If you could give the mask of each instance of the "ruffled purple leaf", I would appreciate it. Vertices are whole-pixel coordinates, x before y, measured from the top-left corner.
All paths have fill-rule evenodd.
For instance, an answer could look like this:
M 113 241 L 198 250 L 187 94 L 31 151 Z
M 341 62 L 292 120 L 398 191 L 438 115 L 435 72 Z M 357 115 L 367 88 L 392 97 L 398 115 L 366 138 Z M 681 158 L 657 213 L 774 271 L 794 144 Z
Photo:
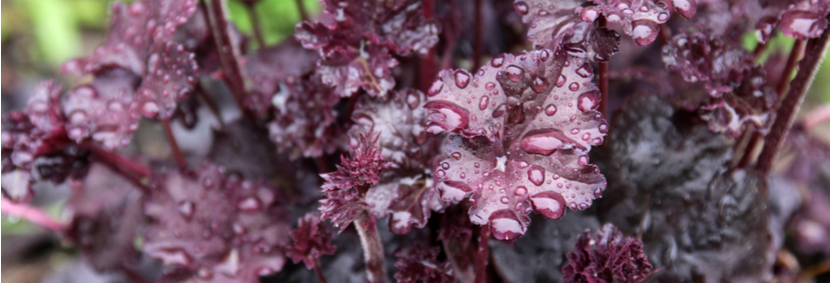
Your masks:
M 648 256 L 643 251 L 643 242 L 631 237 L 626 237 L 611 223 L 605 225 L 592 235 L 589 230 L 582 233 L 574 246 L 576 251 L 567 254 L 569 264 L 563 267 L 563 282 L 596 283 L 629 282 L 641 282 L 653 273 L 654 269 L 648 260 Z
M 403 249 L 395 253 L 397 260 L 394 264 L 398 271 L 394 275 L 397 282 L 406 283 L 413 283 L 417 282 L 432 283 L 456 282 L 450 262 L 446 261 L 438 261 L 437 258 L 441 250 L 439 247 L 430 247 L 420 241 L 414 245 Z
M 277 204 L 282 201 L 274 188 L 240 179 L 238 175 L 224 176 L 223 168 L 204 162 L 196 171 L 198 175 L 190 176 L 175 171 L 158 176 L 159 183 L 150 184 L 154 187 L 145 204 L 145 212 L 152 222 L 144 231 L 143 251 L 149 256 L 161 260 L 170 270 L 170 274 L 182 274 L 193 282 L 255 282 L 259 276 L 272 274 L 280 270 L 284 263 L 283 247 L 287 246 L 290 227 L 281 208 Z
M 340 146 L 339 134 L 342 130 L 336 123 L 337 113 L 333 107 L 340 101 L 340 97 L 333 92 L 332 88 L 322 84 L 319 75 L 312 75 L 311 77 L 290 83 L 286 82 L 280 85 L 278 92 L 273 95 L 270 102 L 273 106 L 275 119 L 268 124 L 270 139 L 275 142 L 280 152 L 287 152 L 293 159 L 301 156 L 308 157 L 317 157 L 327 153 L 331 153 Z
M 251 83 L 250 93 L 245 98 L 245 107 L 262 116 L 273 107 L 271 101 L 274 95 L 282 91 L 281 84 L 285 86 L 294 84 L 315 70 L 319 55 L 302 47 L 298 41 L 290 38 L 276 46 L 260 49 L 245 58 L 245 63 L 246 74 Z
M 529 223 L 528 213 L 533 210 L 555 220 L 563 215 L 567 207 L 575 210 L 588 208 L 594 199 L 600 196 L 605 186 L 605 180 L 596 167 L 588 163 L 588 152 L 592 146 L 601 144 L 608 128 L 601 114 L 595 110 L 599 104 L 599 92 L 592 82 L 593 74 L 590 64 L 584 60 L 545 50 L 537 50 L 516 55 L 500 54 L 473 76 L 463 70 L 443 71 L 429 92 L 428 102 L 424 107 L 431 111 L 428 132 L 452 132 L 443 146 L 444 159 L 435 169 L 434 176 L 442 198 L 446 200 L 460 200 L 470 195 L 473 206 L 470 211 L 471 221 L 478 225 L 490 224 L 495 237 L 499 239 L 512 239 L 524 234 Z
M 289 233 L 295 244 L 287 248 L 286 255 L 292 259 L 296 263 L 303 262 L 308 269 L 314 269 L 318 258 L 323 255 L 331 255 L 335 253 L 336 247 L 331 244 L 333 234 L 327 225 L 320 221 L 320 217 L 319 213 L 311 212 L 298 219 L 298 228 Z

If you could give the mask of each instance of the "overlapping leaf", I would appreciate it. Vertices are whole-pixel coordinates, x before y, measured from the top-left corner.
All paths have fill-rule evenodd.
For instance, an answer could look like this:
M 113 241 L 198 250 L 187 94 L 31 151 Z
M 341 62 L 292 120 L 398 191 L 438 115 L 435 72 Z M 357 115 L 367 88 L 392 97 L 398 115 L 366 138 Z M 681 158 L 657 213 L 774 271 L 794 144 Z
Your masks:
M 408 283 L 420 282 L 429 283 L 456 282 L 455 277 L 453 275 L 451 264 L 446 261 L 438 261 L 437 257 L 440 252 L 440 248 L 436 247 L 431 247 L 419 242 L 413 246 L 405 248 L 395 253 L 397 260 L 394 266 L 398 268 L 398 272 L 394 274 L 397 282 Z
M 271 274 L 281 269 L 284 263 L 283 247 L 288 244 L 289 225 L 283 211 L 276 204 L 281 201 L 277 191 L 272 188 L 240 179 L 237 175 L 224 176 L 222 168 L 205 162 L 197 170 L 198 176 L 184 175 L 178 172 L 171 172 L 159 177 L 146 203 L 145 211 L 152 221 L 145 231 L 143 249 L 149 256 L 159 259 L 166 265 L 176 271 L 168 274 L 184 274 L 192 282 L 256 282 L 259 276 Z
M 607 127 L 602 115 L 595 110 L 599 103 L 599 92 L 591 82 L 593 74 L 590 64 L 584 60 L 545 50 L 539 50 L 515 55 L 499 55 L 473 77 L 463 70 L 443 71 L 429 92 L 428 102 L 424 107 L 431 110 L 429 132 L 452 132 L 442 149 L 445 158 L 434 171 L 437 184 L 444 200 L 459 200 L 472 194 L 470 215 L 473 223 L 480 225 L 490 224 L 496 239 L 511 239 L 523 234 L 529 222 L 528 214 L 532 209 L 554 220 L 563 215 L 567 207 L 575 210 L 588 208 L 596 197 L 600 196 L 605 186 L 605 180 L 596 167 L 589 164 L 587 154 L 591 147 L 602 143 Z
M 643 252 L 643 244 L 641 240 L 630 237 L 626 237 L 611 223 L 603 225 L 594 235 L 588 231 L 581 234 L 575 245 L 576 252 L 568 253 L 567 257 L 569 262 L 563 269 L 563 282 L 578 282 L 582 283 L 595 282 L 609 283 L 614 282 L 641 282 L 655 271 L 648 260 L 648 256 Z
M 349 96 L 361 89 L 367 91 L 370 95 L 383 97 L 396 85 L 391 73 L 391 69 L 399 63 L 391 57 L 390 52 L 402 56 L 408 55 L 413 51 L 424 56 L 430 47 L 437 43 L 439 29 L 435 21 L 423 18 L 419 1 L 410 0 L 404 1 L 380 1 L 330 0 L 324 1 L 325 13 L 317 22 L 304 22 L 297 25 L 297 39 L 301 41 L 305 48 L 318 50 L 322 58 L 318 64 L 324 83 L 335 87 L 337 93 L 343 96 Z

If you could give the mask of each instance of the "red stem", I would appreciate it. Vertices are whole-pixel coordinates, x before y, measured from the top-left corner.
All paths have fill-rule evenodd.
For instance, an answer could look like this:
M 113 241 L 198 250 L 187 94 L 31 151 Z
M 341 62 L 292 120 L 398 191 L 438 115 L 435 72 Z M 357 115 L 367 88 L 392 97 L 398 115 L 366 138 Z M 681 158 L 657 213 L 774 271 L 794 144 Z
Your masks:
M 309 20 L 309 16 L 305 7 L 303 0 L 295 0 L 298 10 L 301 16 L 301 20 L 303 21 L 307 21 Z
M 783 72 L 778 84 L 776 87 L 776 92 L 779 96 L 778 104 L 783 101 L 785 92 L 786 92 L 790 84 L 790 80 L 798 62 L 804 54 L 805 50 L 806 40 L 796 40 L 793 46 L 785 66 L 784 72 Z
M 475 10 L 474 19 L 475 31 L 474 29 L 473 50 L 473 62 L 471 71 L 476 72 L 480 67 L 483 54 L 482 48 L 483 46 L 483 24 L 482 15 L 483 13 L 482 0 L 475 0 L 474 4 Z
M 320 283 L 327 283 L 327 281 L 324 275 L 321 267 L 318 260 L 316 259 L 314 259 L 315 267 L 314 265 L 314 270 L 317 276 Z
M 225 0 L 212 0 L 209 6 L 200 1 L 200 4 L 207 13 L 210 23 L 209 28 L 213 36 L 219 55 L 220 61 L 224 74 L 225 81 L 233 95 L 234 99 L 244 114 L 250 117 L 256 116 L 243 105 L 247 94 L 244 87 L 244 82 L 240 65 L 237 59 L 240 53 L 238 46 L 234 45 L 229 31 L 230 27 L 226 14 Z
M 39 226 L 46 228 L 53 231 L 57 232 L 62 230 L 63 224 L 54 219 L 39 209 L 30 205 L 21 203 L 16 203 L 5 197 L 2 197 L 2 205 L 0 205 L 0 211 L 5 214 L 9 214 L 17 216 Z
M 434 45 L 429 50 L 427 55 L 423 58 L 421 58 L 420 89 L 426 93 L 433 82 L 435 75 L 436 53 Z M 434 18 L 434 0 L 423 0 L 423 5 L 422 10 L 424 18 L 429 19 Z
M 375 221 L 370 218 L 365 212 L 364 215 L 355 220 L 354 225 L 360 237 L 363 250 L 367 273 L 367 282 L 372 283 L 384 283 L 388 282 L 386 275 L 385 257 L 383 249 L 383 245 L 378 232 Z
M 255 7 L 255 3 L 250 2 L 246 2 L 246 5 L 249 16 L 249 19 L 251 23 L 256 41 L 260 49 L 266 48 L 266 45 L 261 28 L 261 25 Z
M 490 225 L 484 225 L 480 226 L 477 253 L 475 260 L 475 270 L 476 274 L 475 281 L 477 283 L 487 283 L 487 271 L 489 260 L 489 249 L 490 229 Z
M 150 175 L 150 169 L 140 164 L 114 153 L 108 151 L 91 142 L 85 142 L 78 145 L 82 148 L 89 150 L 104 162 L 119 168 L 125 168 L 130 171 L 121 171 L 132 175 L 136 175 L 139 177 L 146 177 Z
M 599 112 L 607 119 L 609 119 L 609 114 L 607 108 L 609 97 L 609 70 L 608 61 L 601 61 L 598 63 L 599 69 L 599 89 L 601 93 L 601 96 L 599 108 Z M 598 18 L 598 23 L 601 28 L 605 28 L 607 24 L 604 16 Z
M 214 115 L 218 121 L 222 129 L 226 128 L 225 127 L 225 123 L 221 113 L 216 103 L 211 96 L 202 89 L 200 84 L 197 84 L 196 94 L 199 95 L 206 104 L 209 109 Z
M 766 136 L 764 147 L 759 157 L 758 162 L 757 169 L 761 174 L 766 175 L 770 173 L 773 164 L 782 145 L 783 140 L 787 136 L 799 108 L 809 87 L 811 84 L 824 57 L 830 35 L 830 32 L 825 32 L 818 38 L 810 39 L 806 45 L 804 58 L 800 62 L 799 67 L 799 71 L 796 76 L 790 84 L 790 88 L 780 107 L 777 111 L 777 115 L 769 134 Z M 798 51 L 794 49 L 793 52 Z
M 172 131 L 170 124 L 169 119 L 163 119 L 162 122 L 162 126 L 167 140 L 172 152 L 174 158 L 176 162 L 180 169 L 187 169 L 188 165 L 183 154 L 180 149 L 180 148 Z

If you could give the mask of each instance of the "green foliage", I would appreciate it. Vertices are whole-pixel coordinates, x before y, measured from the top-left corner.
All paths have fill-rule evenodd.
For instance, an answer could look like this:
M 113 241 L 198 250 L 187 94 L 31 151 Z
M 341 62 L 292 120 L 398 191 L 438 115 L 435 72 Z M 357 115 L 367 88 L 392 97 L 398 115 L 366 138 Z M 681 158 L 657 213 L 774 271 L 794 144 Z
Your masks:
M 294 34 L 295 25 L 301 21 L 301 16 L 294 0 L 263 0 L 253 6 L 258 16 L 262 30 L 264 39 L 267 45 L 273 45 Z M 228 1 L 228 6 L 230 17 L 240 31 L 248 35 L 253 35 L 253 27 L 249 16 L 248 9 L 244 3 L 238 0 Z M 314 15 L 320 10 L 320 6 L 318 2 L 314 0 L 302 0 L 309 15 Z

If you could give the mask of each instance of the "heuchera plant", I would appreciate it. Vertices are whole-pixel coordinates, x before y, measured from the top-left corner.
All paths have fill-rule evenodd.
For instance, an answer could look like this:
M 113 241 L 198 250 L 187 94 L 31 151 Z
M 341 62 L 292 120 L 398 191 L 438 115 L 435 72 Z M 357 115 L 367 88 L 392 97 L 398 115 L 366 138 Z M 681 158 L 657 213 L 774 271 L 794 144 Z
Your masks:
M 295 1 L 302 19 L 292 36 L 272 46 L 264 42 L 257 16 L 250 17 L 253 36 L 238 31 L 227 12 L 228 0 L 140 0 L 111 3 L 109 28 L 104 43 L 90 55 L 66 62 L 60 70 L 75 81 L 46 80 L 33 87 L 26 107 L 2 115 L 2 211 L 55 231 L 99 272 L 119 272 L 134 282 L 249 282 L 272 281 L 367 282 L 758 282 L 806 278 L 798 269 L 828 259 L 830 222 L 827 213 L 827 159 L 806 157 L 829 152 L 809 131 L 830 117 L 826 108 L 800 122 L 794 118 L 825 54 L 830 0 L 717 1 L 711 0 L 320 0 L 320 13 L 308 14 L 304 1 Z M 29 202 L 63 182 L 71 189 L 62 220 L 56 220 Z M 775 198 L 798 185 L 819 196 L 806 201 Z M 766 43 L 784 36 L 795 40 L 788 52 Z M 778 162 L 781 148 L 795 149 L 797 162 Z M 136 266 L 143 257 L 161 263 L 152 273 Z M 244 0 L 250 12 L 267 14 L 257 0 Z M 748 50 L 744 36 L 755 39 L 756 46 Z M 800 260 L 794 267 L 781 257 Z M 153 149 L 162 139 L 168 147 Z

